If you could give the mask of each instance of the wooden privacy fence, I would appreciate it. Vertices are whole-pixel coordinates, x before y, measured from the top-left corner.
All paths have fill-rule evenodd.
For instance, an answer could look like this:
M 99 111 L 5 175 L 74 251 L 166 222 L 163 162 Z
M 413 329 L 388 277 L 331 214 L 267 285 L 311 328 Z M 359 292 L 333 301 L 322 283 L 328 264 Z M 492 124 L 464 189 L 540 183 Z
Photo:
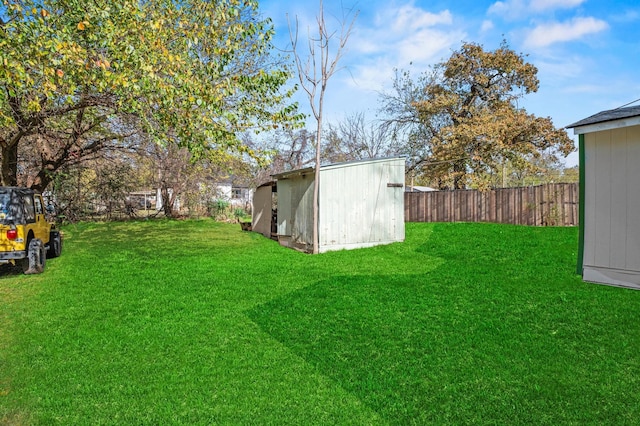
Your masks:
M 487 191 L 467 190 L 420 192 L 405 192 L 405 221 L 410 222 L 489 222 L 541 226 L 578 226 L 578 183 L 570 184 L 548 184 L 537 186 L 517 188 L 504 188 Z

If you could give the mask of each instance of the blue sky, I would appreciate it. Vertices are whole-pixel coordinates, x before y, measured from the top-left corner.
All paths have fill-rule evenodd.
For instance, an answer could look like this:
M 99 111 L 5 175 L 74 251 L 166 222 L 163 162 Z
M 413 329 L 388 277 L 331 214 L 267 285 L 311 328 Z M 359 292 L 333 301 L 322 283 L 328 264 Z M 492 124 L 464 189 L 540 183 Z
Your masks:
M 527 55 L 527 61 L 538 67 L 539 91 L 524 98 L 521 105 L 537 116 L 551 117 L 556 127 L 562 127 L 603 110 L 616 108 L 640 98 L 640 3 L 634 0 L 507 0 L 500 1 L 460 0 L 443 1 L 439 0 L 372 0 L 366 1 L 324 0 L 326 23 L 337 30 L 344 8 L 360 11 L 341 63 L 343 67 L 329 82 L 325 102 L 328 120 L 333 121 L 357 112 L 365 112 L 368 119 L 375 119 L 379 103 L 379 92 L 390 90 L 394 69 L 409 70 L 415 77 L 433 64 L 444 61 L 465 42 L 481 43 L 486 50 L 494 50 L 504 38 L 513 50 Z M 319 1 L 300 1 L 260 0 L 260 9 L 264 16 L 272 18 L 276 28 L 276 46 L 284 48 L 289 44 L 287 17 L 300 22 L 300 35 L 304 37 L 318 14 Z M 567 160 L 568 167 L 577 163 L 577 155 L 573 153 Z M 299 99 L 304 111 L 308 103 L 301 94 Z

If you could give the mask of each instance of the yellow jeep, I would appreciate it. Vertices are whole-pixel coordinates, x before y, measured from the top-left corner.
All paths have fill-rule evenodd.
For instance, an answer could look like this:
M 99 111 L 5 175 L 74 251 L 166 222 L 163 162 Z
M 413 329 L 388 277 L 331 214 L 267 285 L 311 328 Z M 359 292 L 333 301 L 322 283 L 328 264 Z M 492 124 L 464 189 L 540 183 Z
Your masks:
M 46 219 L 45 208 L 42 195 L 30 189 L 14 187 L 0 187 L 0 264 L 21 264 L 25 274 L 34 274 L 43 272 L 47 257 L 51 258 L 60 256 L 62 248 L 62 237 L 55 225 Z

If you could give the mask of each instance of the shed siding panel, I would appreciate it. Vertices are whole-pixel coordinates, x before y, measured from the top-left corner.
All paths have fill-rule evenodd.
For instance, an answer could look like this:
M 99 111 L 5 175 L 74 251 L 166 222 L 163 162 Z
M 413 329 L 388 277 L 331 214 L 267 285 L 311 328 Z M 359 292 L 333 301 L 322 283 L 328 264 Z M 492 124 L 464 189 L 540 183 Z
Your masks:
M 343 170 L 321 170 L 319 199 L 320 197 L 319 232 L 319 243 L 321 247 L 330 244 L 336 244 L 348 238 L 348 229 L 349 222 L 358 223 L 359 212 L 357 208 L 360 204 L 357 193 L 352 189 L 356 186 L 351 183 L 358 179 L 357 171 L 350 174 L 348 178 L 346 177 L 347 173 Z M 352 205 L 352 210 L 348 210 L 349 205 Z
M 611 131 L 611 171 L 610 192 L 611 200 L 609 267 L 622 269 L 626 267 L 626 247 L 627 229 L 628 225 L 627 220 L 627 188 L 628 176 L 626 164 L 628 155 L 627 150 L 629 143 L 627 136 L 628 130 L 627 128 L 616 129 Z
M 252 230 L 261 234 L 270 239 L 271 233 L 272 203 L 272 186 L 263 186 L 256 189 L 253 199 L 252 222 Z
M 296 177 L 292 182 L 292 199 L 293 217 L 291 231 L 292 240 L 296 243 L 306 245 L 313 244 L 313 190 L 314 184 L 313 174 Z
M 293 211 L 292 206 L 292 181 L 288 179 L 284 179 L 277 182 L 277 193 L 278 197 L 277 204 L 278 204 L 277 209 L 278 235 L 285 236 L 290 236 L 292 231 L 291 225 L 292 221 L 292 215 Z
M 583 279 L 589 281 L 640 289 L 640 184 L 640 119 L 638 106 L 617 110 L 605 111 L 593 117 L 598 117 L 596 121 L 589 117 L 579 129 L 574 126 L 576 133 L 584 135 L 583 190 L 585 195 L 581 201 L 584 214 L 582 226 L 584 236 Z
M 583 265 L 594 265 L 595 261 L 595 232 L 596 210 L 595 196 L 596 182 L 595 164 L 597 155 L 596 148 L 596 135 L 592 133 L 585 135 L 585 162 L 584 166 L 585 170 L 585 200 L 583 200 L 585 208 L 584 256 Z
M 611 181 L 612 176 L 611 157 L 611 131 L 605 131 L 596 133 L 595 156 L 594 173 L 595 171 L 595 194 L 594 198 L 595 206 L 595 213 L 594 222 L 592 223 L 595 241 L 595 266 L 605 267 L 609 267 L 609 256 L 611 249 Z
M 636 271 L 640 271 L 640 126 L 628 127 L 627 140 L 628 145 L 627 150 L 627 188 L 626 206 L 627 210 L 626 247 L 626 269 Z
M 636 184 L 640 181 L 640 126 L 633 126 L 585 134 L 585 202 L 584 280 L 640 288 L 640 185 Z
M 404 159 L 383 160 L 321 169 L 320 202 L 320 221 L 319 225 L 320 251 L 348 248 L 365 247 L 382 243 L 387 243 L 404 240 L 404 192 L 402 186 L 404 182 Z M 390 184 L 400 184 L 400 187 L 388 186 Z

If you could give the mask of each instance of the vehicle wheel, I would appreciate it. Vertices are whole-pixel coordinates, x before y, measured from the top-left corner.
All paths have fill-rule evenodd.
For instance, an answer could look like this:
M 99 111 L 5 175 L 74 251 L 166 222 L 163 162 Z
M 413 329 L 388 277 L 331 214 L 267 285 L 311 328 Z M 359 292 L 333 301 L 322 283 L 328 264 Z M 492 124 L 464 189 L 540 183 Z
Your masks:
M 27 257 L 23 261 L 23 270 L 25 274 L 37 274 L 42 273 L 45 267 L 46 259 L 46 251 L 44 245 L 40 239 L 34 238 L 30 240 L 28 246 Z
M 60 233 L 58 231 L 54 231 L 50 233 L 49 248 L 47 252 L 47 258 L 55 258 L 61 256 L 62 246 L 62 241 Z

